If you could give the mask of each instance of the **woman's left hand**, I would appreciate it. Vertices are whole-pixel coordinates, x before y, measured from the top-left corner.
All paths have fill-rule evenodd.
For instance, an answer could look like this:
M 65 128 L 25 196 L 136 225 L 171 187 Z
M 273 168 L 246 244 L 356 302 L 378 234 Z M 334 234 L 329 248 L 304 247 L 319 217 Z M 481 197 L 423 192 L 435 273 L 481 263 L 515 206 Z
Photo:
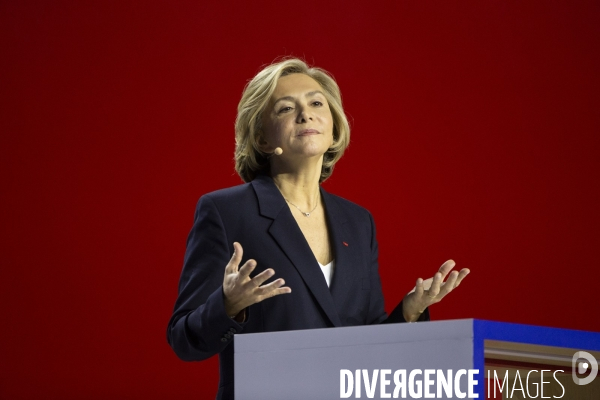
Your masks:
M 440 301 L 449 293 L 456 288 L 470 271 L 469 269 L 465 268 L 460 271 L 452 271 L 455 265 L 454 260 L 447 260 L 440 268 L 433 278 L 424 280 L 418 277 L 415 288 L 404 297 L 403 302 L 403 312 L 405 320 L 409 322 L 415 322 L 427 307 Z M 450 272 L 447 282 L 443 281 Z

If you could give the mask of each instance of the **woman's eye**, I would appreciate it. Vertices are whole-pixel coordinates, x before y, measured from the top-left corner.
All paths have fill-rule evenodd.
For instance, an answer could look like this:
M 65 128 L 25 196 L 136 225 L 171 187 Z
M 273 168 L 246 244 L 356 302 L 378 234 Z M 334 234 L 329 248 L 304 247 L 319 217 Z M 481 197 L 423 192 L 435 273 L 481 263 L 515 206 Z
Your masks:
M 314 103 L 313 101 L 313 105 L 318 106 L 319 106 L 319 107 L 323 105 L 323 103 L 319 101 L 315 101 Z
M 284 107 L 281 109 L 280 109 L 278 113 L 286 112 L 291 110 L 292 108 L 288 106 L 289 107 Z

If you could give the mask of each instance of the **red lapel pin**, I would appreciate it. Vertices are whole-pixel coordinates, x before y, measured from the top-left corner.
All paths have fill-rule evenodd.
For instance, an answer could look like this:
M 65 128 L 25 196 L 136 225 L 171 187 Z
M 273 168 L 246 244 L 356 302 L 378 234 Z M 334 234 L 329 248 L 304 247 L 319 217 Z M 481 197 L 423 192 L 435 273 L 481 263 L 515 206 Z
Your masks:
M 342 243 L 347 247 L 349 246 L 348 243 L 347 244 L 344 240 Z

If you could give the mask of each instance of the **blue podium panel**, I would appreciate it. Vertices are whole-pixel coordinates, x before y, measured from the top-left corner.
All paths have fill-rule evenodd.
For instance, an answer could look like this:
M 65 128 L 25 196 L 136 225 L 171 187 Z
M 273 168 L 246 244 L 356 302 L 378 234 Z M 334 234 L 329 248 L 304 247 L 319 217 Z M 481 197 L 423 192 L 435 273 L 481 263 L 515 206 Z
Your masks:
M 396 324 L 235 335 L 235 391 L 237 400 L 376 398 L 486 398 L 487 378 L 503 387 L 504 398 L 530 398 L 537 383 L 544 381 L 545 396 L 569 399 L 600 398 L 598 388 L 600 377 L 585 385 L 575 385 L 574 379 L 587 379 L 593 366 L 591 361 L 587 362 L 589 370 L 572 375 L 573 355 L 581 351 L 595 360 L 600 360 L 600 333 L 587 332 L 467 319 L 406 324 Z M 586 363 L 585 359 L 578 360 L 579 368 Z M 502 398 L 499 390 L 494 398 Z

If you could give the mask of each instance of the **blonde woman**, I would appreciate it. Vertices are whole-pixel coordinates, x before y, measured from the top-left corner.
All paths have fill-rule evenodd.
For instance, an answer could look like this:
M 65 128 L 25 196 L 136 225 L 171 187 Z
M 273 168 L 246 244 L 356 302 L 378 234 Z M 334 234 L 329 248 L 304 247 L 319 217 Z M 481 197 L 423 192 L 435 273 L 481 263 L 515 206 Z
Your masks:
M 168 327 L 168 341 L 178 356 L 186 361 L 201 360 L 220 354 L 220 379 L 218 399 L 233 399 L 233 350 L 232 339 L 234 334 L 429 320 L 427 307 L 439 301 L 459 284 L 469 271 L 452 271 L 454 261 L 447 261 L 433 277 L 425 281 L 419 278 L 415 287 L 388 317 L 386 313 L 378 270 L 378 249 L 373 218 L 366 209 L 323 190 L 319 185 L 330 176 L 349 143 L 350 128 L 343 110 L 338 85 L 328 73 L 318 68 L 311 68 L 299 59 L 287 59 L 265 67 L 247 84 L 238 107 L 236 126 L 236 170 L 246 183 L 202 196 L 197 207 L 194 224 L 189 236 L 175 309 Z

